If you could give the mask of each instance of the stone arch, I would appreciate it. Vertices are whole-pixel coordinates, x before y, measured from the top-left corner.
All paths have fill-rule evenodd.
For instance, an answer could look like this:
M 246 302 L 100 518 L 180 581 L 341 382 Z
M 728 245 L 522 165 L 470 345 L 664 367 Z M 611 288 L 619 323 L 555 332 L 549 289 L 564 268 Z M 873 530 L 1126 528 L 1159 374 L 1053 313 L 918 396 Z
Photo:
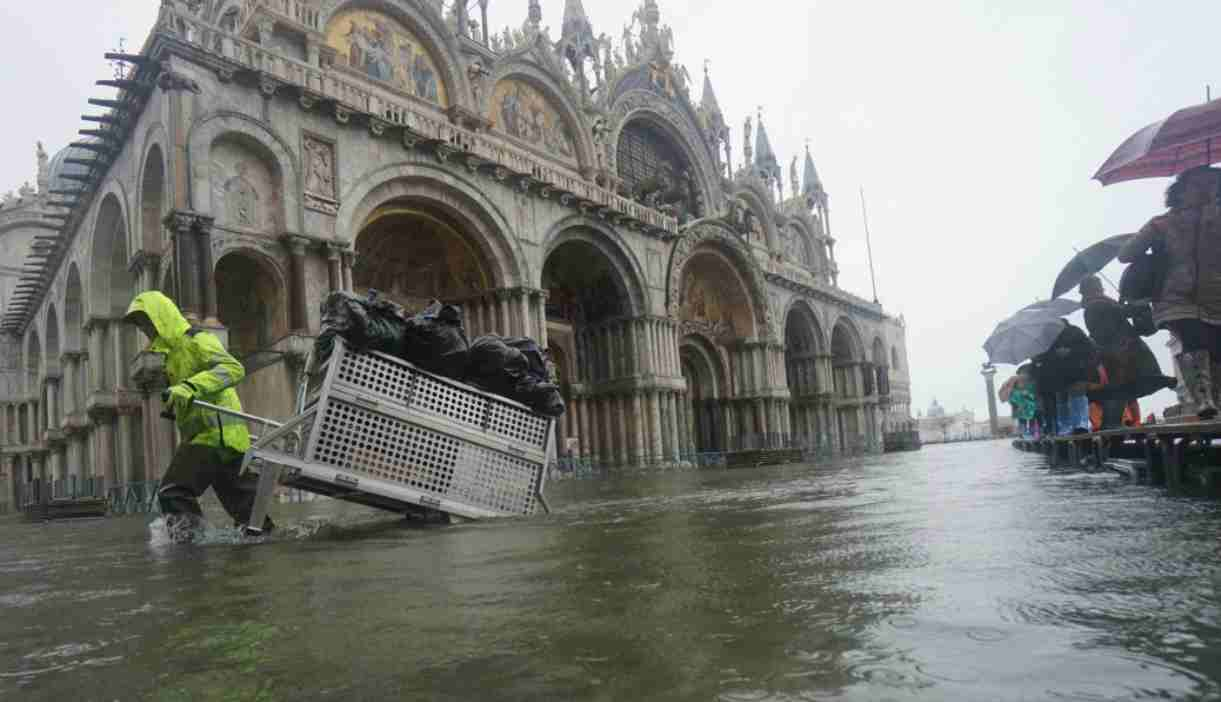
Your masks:
M 166 168 L 163 150 L 160 143 L 153 143 L 147 148 L 141 165 L 139 199 L 140 216 L 139 221 L 139 234 L 140 248 L 145 251 L 156 252 L 162 250 L 165 237 L 161 223 L 163 218 L 168 211 Z
M 785 331 L 784 348 L 786 375 L 791 394 L 796 397 L 801 396 L 813 396 L 819 392 L 821 385 L 818 375 L 818 357 L 824 353 L 824 336 L 816 314 L 806 301 L 798 300 L 790 306 L 785 315 Z
M 499 118 L 500 106 L 496 104 L 498 89 L 502 82 L 518 80 L 526 83 L 538 90 L 566 123 L 570 130 L 576 152 L 574 156 L 579 170 L 583 171 L 597 167 L 597 157 L 591 133 L 579 108 L 571 87 L 559 82 L 551 72 L 529 60 L 533 53 L 528 52 L 498 65 L 494 74 L 487 82 L 489 88 L 479 108 L 501 131 L 506 131 Z
M 364 9 L 383 13 L 414 34 L 436 66 L 450 106 L 459 105 L 472 108 L 470 83 L 460 61 L 456 36 L 444 19 L 431 3 L 405 3 L 392 0 L 331 0 L 333 6 L 324 10 L 320 22 L 324 35 L 334 19 L 340 14 L 350 10 Z
M 90 281 L 89 313 L 94 316 L 117 317 L 123 315 L 135 292 L 135 282 L 128 266 L 130 257 L 127 217 L 119 197 L 112 192 L 105 195 L 98 210 L 93 233 Z
M 84 303 L 80 272 L 77 264 L 74 260 L 68 267 L 64 296 L 64 332 L 63 339 L 65 352 L 80 352 L 84 350 L 82 335 L 84 319 Z
M 703 141 L 699 127 L 694 120 L 671 104 L 646 90 L 634 89 L 626 92 L 615 99 L 607 142 L 612 146 L 608 153 L 608 169 L 618 174 L 618 149 L 625 127 L 639 119 L 662 132 L 679 149 L 683 152 L 694 173 L 703 204 L 703 217 L 713 216 L 722 198 L 719 183 L 720 175 L 709 151 Z
M 865 352 L 861 334 L 855 322 L 849 317 L 841 315 L 834 324 L 832 334 L 832 354 L 837 362 L 841 361 L 860 362 L 865 360 Z
M 667 311 L 672 318 L 681 318 L 683 273 L 690 259 L 701 250 L 714 250 L 730 264 L 730 268 L 745 286 L 751 307 L 752 319 L 751 335 L 767 340 L 774 339 L 775 334 L 762 274 L 745 246 L 733 231 L 719 222 L 700 222 L 689 227 L 679 239 L 673 249 L 667 273 Z
M 679 346 L 680 369 L 686 385 L 685 401 L 689 404 L 690 437 L 696 451 L 724 451 L 727 447 L 725 417 L 721 409 L 720 401 L 730 396 L 730 391 L 725 362 L 714 341 L 701 333 L 688 333 L 681 340 Z
M 565 244 L 582 243 L 599 253 L 612 266 L 621 292 L 630 305 L 622 313 L 634 316 L 648 314 L 651 309 L 643 268 L 619 233 L 597 220 L 579 214 L 567 217 L 554 225 L 544 238 L 542 249 L 544 265 L 538 283 L 540 288 L 546 287 L 543 279 L 547 262 L 554 253 Z
M 818 260 L 813 243 L 814 239 L 805 221 L 800 218 L 790 218 L 786 225 L 790 233 L 782 237 L 787 245 L 790 241 L 790 236 L 795 238 L 794 244 L 797 248 L 796 264 L 808 270 L 815 270 L 818 264 Z M 786 250 L 786 254 L 793 253 Z
M 303 231 L 300 195 L 302 187 L 299 164 L 294 151 L 287 141 L 260 122 L 244 114 L 228 111 L 219 111 L 197 121 L 192 127 L 188 139 L 188 165 L 191 181 L 191 208 L 218 217 L 211 209 L 214 198 L 214 177 L 212 159 L 212 148 L 218 141 L 232 140 L 249 150 L 267 165 L 279 182 L 278 203 L 275 207 L 279 221 L 287 231 Z
M 47 308 L 44 329 L 44 333 L 46 341 L 44 367 L 47 373 L 52 373 L 58 369 L 61 351 L 61 329 L 58 314 L 54 303 L 50 303 Z
M 229 349 L 240 356 L 264 350 L 288 333 L 289 327 L 286 279 L 277 263 L 259 251 L 243 247 L 231 249 L 220 256 L 213 271 L 214 283 L 218 292 L 218 316 L 229 331 Z
M 492 286 L 509 287 L 534 279 L 506 216 L 477 183 L 458 174 L 429 163 L 405 163 L 382 168 L 367 174 L 345 193 L 337 219 L 337 231 L 339 240 L 355 243 L 360 232 L 377 209 L 393 202 L 404 202 L 438 212 L 451 221 L 469 237 L 489 266 Z
M 42 365 L 43 357 L 42 346 L 37 328 L 31 328 L 26 339 L 25 350 L 25 383 L 26 395 L 30 397 L 37 397 L 42 374 Z
M 781 250 L 780 235 L 775 224 L 774 210 L 771 203 L 770 197 L 752 183 L 747 183 L 737 188 L 732 195 L 747 206 L 754 216 L 760 219 L 765 239 L 763 243 L 769 251 L 776 252 Z

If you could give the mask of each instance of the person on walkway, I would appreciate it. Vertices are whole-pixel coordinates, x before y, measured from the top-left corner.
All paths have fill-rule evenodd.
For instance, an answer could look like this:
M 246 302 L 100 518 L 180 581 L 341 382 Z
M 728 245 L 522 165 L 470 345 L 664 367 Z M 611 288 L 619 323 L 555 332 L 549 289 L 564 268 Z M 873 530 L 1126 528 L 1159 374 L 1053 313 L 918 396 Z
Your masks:
M 124 320 L 140 328 L 150 341 L 149 351 L 165 355 L 165 371 L 171 386 L 162 396 L 176 420 L 181 442 L 161 482 L 158 492 L 159 504 L 166 521 L 167 530 L 175 541 L 191 541 L 203 521 L 198 499 L 210 486 L 237 525 L 248 524 L 256 493 L 256 481 L 252 476 L 239 477 L 243 456 L 251 444 L 246 424 L 239 419 L 192 405 L 197 400 L 237 411 L 243 409 L 234 387 L 245 375 L 244 366 L 229 354 L 215 335 L 191 326 L 173 301 L 160 292 L 152 291 L 138 294 L 130 305 Z M 264 533 L 273 526 L 268 522 L 264 524 Z
M 1017 373 L 1004 384 L 999 392 L 999 399 L 1010 404 L 1013 417 L 1017 420 L 1021 434 L 1025 438 L 1034 438 L 1037 433 L 1038 417 L 1038 401 L 1037 390 L 1032 374 L 1032 364 L 1026 364 L 1018 368 Z
M 1100 382 L 1097 371 L 1098 359 L 1097 348 L 1084 331 L 1064 320 L 1064 327 L 1050 349 L 1032 359 L 1034 380 L 1039 392 L 1042 413 L 1048 435 L 1062 435 L 1089 431 L 1089 411 L 1087 394 Z
M 1154 321 L 1161 328 L 1168 329 L 1182 343 L 1183 352 L 1176 358 L 1182 371 L 1184 382 L 1202 420 L 1216 418 L 1221 400 L 1216 383 L 1221 357 L 1221 192 L 1221 168 L 1199 167 L 1183 172 L 1167 190 L 1166 203 L 1169 211 L 1150 220 L 1120 251 L 1118 257 L 1121 262 L 1131 263 L 1142 257 L 1151 248 L 1161 259 L 1159 282 L 1154 292 Z
M 1104 389 L 1091 397 L 1102 406 L 1101 429 L 1115 429 L 1123 427 L 1125 413 L 1131 403 L 1162 389 L 1176 387 L 1176 378 L 1163 375 L 1155 356 L 1129 320 L 1131 313 L 1124 305 L 1106 295 L 1099 276 L 1089 276 L 1078 286 L 1084 308 L 1085 324 L 1091 338 L 1099 350 L 1106 377 Z M 1136 408 L 1135 417 L 1139 418 L 1140 412 Z

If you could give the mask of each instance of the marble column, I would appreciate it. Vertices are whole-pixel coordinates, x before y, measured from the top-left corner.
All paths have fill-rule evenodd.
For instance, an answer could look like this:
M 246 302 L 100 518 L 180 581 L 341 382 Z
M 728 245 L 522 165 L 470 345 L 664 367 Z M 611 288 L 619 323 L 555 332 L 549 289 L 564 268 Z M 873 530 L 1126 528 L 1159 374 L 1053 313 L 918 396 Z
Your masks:
M 613 426 L 613 443 L 616 466 L 623 466 L 629 463 L 625 406 L 621 395 L 612 395 L 609 399 L 611 404 L 614 421 Z
M 642 394 L 639 390 L 631 395 L 632 428 L 631 433 L 632 461 L 634 465 L 641 465 L 647 456 L 647 434 L 645 418 L 643 411 L 644 404 Z
M 115 449 L 116 467 L 115 473 L 118 481 L 122 484 L 143 478 L 143 467 L 137 468 L 134 464 L 134 425 L 135 417 L 131 411 L 120 411 L 116 420 L 116 445 Z
M 115 455 L 115 426 L 113 416 L 100 414 L 94 417 L 94 433 L 96 437 L 97 460 L 94 464 L 95 474 L 103 478 L 106 489 L 117 486 L 119 477 L 116 472 Z
M 200 296 L 205 323 L 209 326 L 214 327 L 219 326 L 217 294 L 217 288 L 214 282 L 214 264 L 212 250 L 212 234 L 213 218 L 202 218 L 196 222 L 195 228 L 198 251 L 199 281 L 201 285 Z
M 51 430 L 56 430 L 60 428 L 61 420 L 61 416 L 59 384 L 59 379 L 54 377 L 48 377 L 45 381 L 46 405 L 46 427 Z
M 202 290 L 206 283 L 201 277 L 200 247 L 196 230 L 206 222 L 210 225 L 211 218 L 193 212 L 182 210 L 175 210 L 165 217 L 164 223 L 171 233 L 174 253 L 173 258 L 176 289 L 176 303 L 186 318 L 198 321 L 203 317 L 203 301 Z
M 338 291 L 343 289 L 343 279 L 340 249 L 335 244 L 328 244 L 325 248 L 327 264 L 328 280 L 329 291 Z
M 342 289 L 349 292 L 354 292 L 354 275 L 353 271 L 356 261 L 356 252 L 350 249 L 341 252 L 341 269 Z
M 90 319 L 87 329 L 89 349 L 89 374 L 90 382 L 85 394 L 87 399 L 89 393 L 104 390 L 107 377 L 104 364 L 104 346 L 107 321 L 99 318 Z
M 647 395 L 647 411 L 650 424 L 650 440 L 649 455 L 651 460 L 660 461 L 664 459 L 664 448 L 659 393 L 654 390 L 650 390 Z
M 308 329 L 308 305 L 306 255 L 309 240 L 302 237 L 290 236 L 283 238 L 290 255 L 291 270 L 290 323 L 292 331 L 304 331 Z
M 579 401 L 580 407 L 580 445 L 582 457 L 592 457 L 594 454 L 594 443 L 591 427 L 592 403 L 590 399 L 584 397 Z

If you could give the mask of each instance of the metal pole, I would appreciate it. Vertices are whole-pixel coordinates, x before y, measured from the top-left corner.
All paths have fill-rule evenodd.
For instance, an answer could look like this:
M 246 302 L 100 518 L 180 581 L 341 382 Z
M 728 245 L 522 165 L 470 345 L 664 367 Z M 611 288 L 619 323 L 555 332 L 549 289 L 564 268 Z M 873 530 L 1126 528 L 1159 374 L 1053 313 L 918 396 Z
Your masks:
M 863 185 L 860 189 L 864 227 L 866 238 L 867 248 L 873 293 L 873 303 L 878 304 L 878 298 L 876 284 L 876 278 L 872 253 L 870 232 L 868 224 L 866 203 Z

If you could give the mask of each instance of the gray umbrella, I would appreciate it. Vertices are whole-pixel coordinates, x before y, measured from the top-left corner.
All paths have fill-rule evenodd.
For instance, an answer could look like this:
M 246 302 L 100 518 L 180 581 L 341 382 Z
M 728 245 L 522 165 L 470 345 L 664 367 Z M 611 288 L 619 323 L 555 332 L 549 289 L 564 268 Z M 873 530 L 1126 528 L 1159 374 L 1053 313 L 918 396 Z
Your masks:
M 991 363 L 1019 364 L 1050 349 L 1067 324 L 1062 315 L 1070 314 L 1080 308 L 1080 304 L 1070 300 L 1054 300 L 1038 303 L 1019 310 L 1016 314 L 998 324 L 983 346 Z

